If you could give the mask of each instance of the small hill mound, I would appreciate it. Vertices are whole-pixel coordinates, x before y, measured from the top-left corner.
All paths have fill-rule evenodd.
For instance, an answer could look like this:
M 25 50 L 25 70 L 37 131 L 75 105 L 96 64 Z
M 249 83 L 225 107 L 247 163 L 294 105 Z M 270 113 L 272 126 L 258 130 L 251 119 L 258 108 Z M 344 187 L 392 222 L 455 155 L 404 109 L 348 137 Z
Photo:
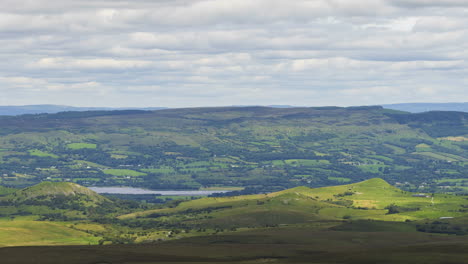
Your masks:
M 347 197 L 347 199 L 354 200 L 351 198 L 369 197 L 378 198 L 395 196 L 395 194 L 401 194 L 403 191 L 393 186 L 382 179 L 378 178 L 374 178 L 364 181 L 345 185 L 329 186 L 328 187 L 312 188 L 302 186 L 273 193 L 267 194 L 270 197 L 280 196 L 286 194 L 300 194 L 304 196 L 312 197 L 318 200 L 333 200 L 340 199 L 343 197 Z
M 397 189 L 397 188 L 393 186 L 384 180 L 380 178 L 371 178 L 373 179 L 366 180 L 358 183 L 352 184 L 349 185 L 353 186 L 351 185 L 366 187 L 380 188 L 384 188 Z
M 57 203 L 57 204 L 65 202 L 74 201 L 84 205 L 88 207 L 92 207 L 109 201 L 108 199 L 87 188 L 77 184 L 68 182 L 43 182 L 36 185 L 19 190 L 5 197 L 9 201 L 16 203 L 25 203 L 29 204 L 34 203 L 38 204 L 45 203 Z

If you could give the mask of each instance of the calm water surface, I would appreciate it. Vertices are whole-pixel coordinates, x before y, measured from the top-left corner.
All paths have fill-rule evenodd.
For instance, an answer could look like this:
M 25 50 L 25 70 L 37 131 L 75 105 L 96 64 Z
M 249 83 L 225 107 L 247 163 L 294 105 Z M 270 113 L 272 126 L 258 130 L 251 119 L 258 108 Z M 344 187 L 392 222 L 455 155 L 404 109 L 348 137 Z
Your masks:
M 128 187 L 90 187 L 88 188 L 98 193 L 117 194 L 157 194 L 171 196 L 205 196 L 210 195 L 216 193 L 224 193 L 229 192 L 224 190 L 210 190 L 208 191 L 198 190 L 149 190 L 140 188 Z

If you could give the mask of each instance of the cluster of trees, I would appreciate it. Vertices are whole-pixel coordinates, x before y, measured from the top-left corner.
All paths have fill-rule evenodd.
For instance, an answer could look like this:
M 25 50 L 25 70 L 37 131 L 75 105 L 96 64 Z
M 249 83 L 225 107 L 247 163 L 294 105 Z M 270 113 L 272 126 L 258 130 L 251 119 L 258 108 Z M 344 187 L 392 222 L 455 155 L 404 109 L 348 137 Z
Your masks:
M 451 234 L 460 235 L 464 235 L 468 234 L 468 229 L 466 226 L 448 223 L 449 222 L 438 221 L 434 221 L 429 223 L 419 224 L 417 226 L 417 230 L 421 232 L 434 233 Z

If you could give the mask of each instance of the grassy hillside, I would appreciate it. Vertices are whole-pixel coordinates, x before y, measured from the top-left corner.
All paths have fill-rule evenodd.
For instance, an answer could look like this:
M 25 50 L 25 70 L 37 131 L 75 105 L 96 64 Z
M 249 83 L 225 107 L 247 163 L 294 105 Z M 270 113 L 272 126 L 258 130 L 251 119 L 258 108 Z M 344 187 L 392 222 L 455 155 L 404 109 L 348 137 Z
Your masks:
M 75 199 L 80 199 L 82 196 L 84 200 L 92 205 L 96 205 L 108 201 L 106 198 L 87 188 L 74 183 L 66 182 L 43 182 L 36 185 L 19 190 L 9 195 L 4 198 L 18 203 L 22 203 L 33 200 L 40 201 L 52 201 L 62 197 L 67 197 Z
M 85 219 L 92 216 L 108 213 L 111 210 L 117 209 L 113 202 L 89 189 L 74 183 L 64 182 L 43 182 L 36 185 L 12 192 L 0 198 L 0 215 L 13 217 L 25 215 L 37 216 L 41 219 L 60 220 Z
M 33 186 L 18 190 L 4 188 L 6 194 L 0 197 L 0 247 L 39 245 L 84 245 L 101 243 L 105 240 L 119 243 L 130 241 L 124 236 L 131 231 L 127 228 L 121 228 L 111 222 L 115 215 L 126 213 L 149 207 L 130 201 L 111 200 L 102 196 L 87 188 L 74 183 L 66 182 L 43 182 Z
M 119 248 L 135 257 L 139 253 L 162 257 L 145 251 L 151 243 L 161 243 L 168 240 L 173 242 L 157 244 L 173 253 L 177 249 L 187 250 L 186 242 L 204 252 L 208 245 L 230 245 L 241 249 L 254 244 L 257 249 L 235 258 L 227 257 L 225 251 L 219 255 L 209 254 L 207 259 L 193 258 L 168 253 L 167 260 L 180 262 L 196 260 L 201 263 L 213 261 L 218 262 L 218 257 L 235 263 L 245 261 L 257 262 L 264 258 L 289 263 L 297 258 L 308 263 L 302 256 L 308 256 L 293 250 L 293 246 L 308 247 L 312 245 L 328 253 L 321 257 L 342 256 L 335 261 L 349 257 L 357 260 L 366 259 L 351 253 L 355 250 L 370 252 L 390 249 L 399 252 L 395 260 L 406 255 L 398 249 L 402 244 L 417 247 L 426 243 L 454 243 L 458 245 L 466 240 L 468 232 L 468 201 L 466 197 L 443 194 L 423 194 L 403 191 L 378 178 L 345 185 L 317 188 L 299 187 L 271 193 L 228 197 L 213 197 L 187 201 L 173 201 L 157 208 L 126 201 L 109 201 L 83 187 L 70 183 L 44 183 L 10 194 L 3 198 L 17 197 L 15 204 L 8 205 L 8 198 L 0 207 L 0 237 L 4 242 L 0 246 L 31 245 L 112 244 L 147 244 L 140 247 Z M 114 261 L 123 257 L 115 246 L 96 249 L 93 254 L 103 254 L 107 257 L 98 261 Z M 281 245 L 288 249 L 271 255 L 264 253 L 273 245 Z M 460 239 L 448 239 L 447 234 L 459 235 Z M 95 255 L 89 255 L 91 263 L 96 262 Z M 373 255 L 372 261 L 380 260 L 377 255 Z M 110 249 L 107 253 L 100 251 L 106 248 Z M 414 256 L 420 256 L 420 252 L 416 251 Z M 136 262 L 149 259 L 143 257 Z M 70 258 L 76 253 L 70 253 Z M 69 263 L 74 263 L 73 257 Z
M 277 108 L 259 107 L 225 107 L 221 108 L 203 108 L 173 109 L 154 111 L 97 111 L 0 117 L 0 185 L 25 187 L 42 181 L 69 181 L 87 186 L 96 185 L 106 186 L 123 185 L 162 189 L 196 189 L 204 187 L 245 187 L 244 193 L 269 192 L 299 186 L 327 186 L 379 177 L 406 190 L 432 192 L 455 192 L 462 193 L 468 190 L 468 183 L 462 181 L 468 172 L 468 141 L 460 140 L 468 137 L 468 113 L 454 112 L 435 112 L 412 114 L 385 109 L 378 107 Z
M 76 229 L 71 228 L 69 224 L 57 222 L 51 222 L 23 220 L 13 220 L 0 219 L 0 247 L 22 246 L 55 245 L 82 245 L 97 244 L 100 238 Z
M 5 186 L 0 186 L 0 197 L 3 196 L 13 193 L 17 190 L 13 188 L 3 187 Z
M 130 222 L 135 221 L 139 222 L 150 221 L 169 223 L 176 223 L 180 226 L 190 228 L 202 227 L 221 228 L 263 227 L 296 224 L 310 224 L 320 222 L 337 222 L 353 220 L 373 220 L 397 222 L 436 220 L 449 217 L 450 221 L 468 216 L 467 212 L 468 202 L 465 197 L 440 194 L 422 194 L 403 191 L 390 185 L 382 179 L 372 179 L 362 182 L 346 185 L 318 188 L 298 187 L 274 193 L 231 197 L 213 198 L 206 198 L 184 202 L 172 208 L 165 208 L 134 213 L 120 216 L 120 219 Z

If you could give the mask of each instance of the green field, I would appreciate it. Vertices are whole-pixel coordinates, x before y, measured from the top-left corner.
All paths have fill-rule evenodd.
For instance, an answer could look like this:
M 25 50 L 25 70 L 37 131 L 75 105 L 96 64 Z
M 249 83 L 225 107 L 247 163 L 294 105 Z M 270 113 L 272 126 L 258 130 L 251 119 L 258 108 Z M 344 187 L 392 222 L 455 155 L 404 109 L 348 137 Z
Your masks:
M 326 165 L 331 163 L 327 160 L 316 160 L 298 159 L 291 159 L 289 160 L 285 160 L 284 162 L 289 165 L 298 166 L 309 166 L 313 167 L 319 165 Z
M 69 227 L 72 223 L 46 222 L 14 220 L 0 220 L 0 247 L 40 245 L 97 245 L 100 238 Z
M 59 156 L 56 155 L 48 152 L 43 151 L 36 149 L 32 149 L 34 150 L 29 150 L 29 153 L 31 156 L 44 157 L 58 158 Z
M 116 176 L 128 176 L 135 177 L 147 175 L 144 173 L 128 169 L 108 169 L 103 171 L 106 174 Z
M 163 167 L 159 168 L 154 168 L 146 169 L 142 169 L 142 171 L 150 173 L 155 173 L 168 174 L 173 173 L 175 172 L 174 168 L 170 167 Z
M 329 180 L 338 181 L 336 182 L 346 183 L 351 181 L 351 179 L 342 177 L 328 177 Z
M 468 182 L 468 179 L 462 178 L 458 179 L 444 178 L 443 179 L 437 180 L 437 182 L 442 183 L 463 183 Z
M 418 152 L 413 154 L 422 155 L 430 158 L 439 159 L 437 160 L 454 161 L 458 161 L 458 160 L 454 158 L 447 155 L 448 154 L 444 154 L 429 152 Z
M 67 144 L 67 147 L 74 150 L 85 149 L 96 149 L 97 147 L 97 145 L 96 144 L 86 143 L 69 143 L 71 144 Z

